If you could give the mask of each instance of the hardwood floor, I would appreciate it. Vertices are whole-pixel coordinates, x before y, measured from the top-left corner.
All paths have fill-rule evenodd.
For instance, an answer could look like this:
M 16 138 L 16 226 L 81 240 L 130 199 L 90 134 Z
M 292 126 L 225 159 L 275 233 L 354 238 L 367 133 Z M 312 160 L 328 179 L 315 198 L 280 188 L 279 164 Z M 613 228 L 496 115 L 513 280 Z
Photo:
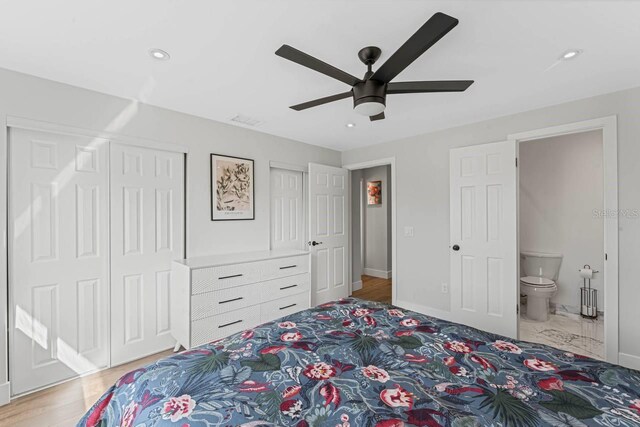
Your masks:
M 392 294 L 391 287 L 391 279 L 385 279 L 364 275 L 362 276 L 363 288 L 352 293 L 352 296 L 358 298 L 371 301 L 376 301 L 388 303 L 391 303 Z
M 172 351 L 168 350 L 145 358 L 66 382 L 62 384 L 12 400 L 10 404 L 0 407 L 0 427 L 42 427 L 47 426 L 54 427 L 66 427 L 75 426 L 79 420 L 107 389 L 126 373 L 137 368 L 172 354 Z

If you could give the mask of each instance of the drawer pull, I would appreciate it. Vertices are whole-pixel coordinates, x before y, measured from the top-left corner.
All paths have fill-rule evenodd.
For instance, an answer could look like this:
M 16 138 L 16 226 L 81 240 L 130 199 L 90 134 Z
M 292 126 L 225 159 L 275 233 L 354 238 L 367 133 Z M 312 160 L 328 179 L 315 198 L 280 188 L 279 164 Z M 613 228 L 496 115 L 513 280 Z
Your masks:
M 240 297 L 236 298 L 223 301 L 220 301 L 219 304 L 223 304 L 236 301 L 244 299 L 242 298 L 244 297 Z
M 279 290 L 284 290 L 296 287 L 298 286 L 296 283 L 295 285 L 291 285 L 279 288 L 281 289 Z
M 220 280 L 234 278 L 243 276 L 243 274 L 238 274 L 234 275 L 219 277 L 218 279 Z
M 297 305 L 295 302 L 294 304 L 292 304 L 282 307 L 280 307 L 280 310 L 282 310 L 293 307 Z
M 236 320 L 238 321 L 231 322 L 223 325 L 219 325 L 218 328 L 222 328 L 236 324 L 240 323 L 244 320 Z
M 293 268 L 297 267 L 297 265 L 288 265 L 290 266 L 286 266 L 280 267 L 281 270 Z

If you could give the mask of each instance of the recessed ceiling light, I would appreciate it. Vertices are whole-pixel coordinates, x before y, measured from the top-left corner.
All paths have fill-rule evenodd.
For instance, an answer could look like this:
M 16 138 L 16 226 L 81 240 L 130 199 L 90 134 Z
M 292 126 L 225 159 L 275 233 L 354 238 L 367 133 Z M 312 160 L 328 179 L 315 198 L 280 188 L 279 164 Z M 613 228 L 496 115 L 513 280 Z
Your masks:
M 355 123 L 347 123 L 346 126 L 348 128 L 354 128 L 356 126 Z
M 573 59 L 583 52 L 582 51 L 578 49 L 571 49 L 562 54 L 561 59 L 566 60 Z
M 149 52 L 150 56 L 154 59 L 159 60 L 168 60 L 171 58 L 170 57 L 169 53 L 163 50 L 157 48 L 153 48 L 149 50 Z

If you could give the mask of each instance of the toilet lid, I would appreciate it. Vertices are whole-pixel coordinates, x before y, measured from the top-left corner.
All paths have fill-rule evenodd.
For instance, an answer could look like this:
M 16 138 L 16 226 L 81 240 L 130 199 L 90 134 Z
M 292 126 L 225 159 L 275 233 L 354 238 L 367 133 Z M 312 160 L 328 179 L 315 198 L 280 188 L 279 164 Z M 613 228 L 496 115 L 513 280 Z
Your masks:
M 526 284 L 534 285 L 540 287 L 542 287 L 551 286 L 555 284 L 555 282 L 549 279 L 543 277 L 528 276 L 520 278 L 520 281 Z

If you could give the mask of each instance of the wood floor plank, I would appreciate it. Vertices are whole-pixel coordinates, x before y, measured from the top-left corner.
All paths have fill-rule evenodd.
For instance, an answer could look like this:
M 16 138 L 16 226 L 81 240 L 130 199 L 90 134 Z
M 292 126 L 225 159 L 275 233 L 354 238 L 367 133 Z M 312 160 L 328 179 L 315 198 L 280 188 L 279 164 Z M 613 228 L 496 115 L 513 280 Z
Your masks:
M 103 393 L 123 375 L 130 371 L 172 354 L 172 351 L 168 350 L 145 358 L 79 378 L 15 399 L 10 404 L 0 407 L 0 427 L 33 427 L 37 426 L 66 427 L 75 426 L 77 422 L 96 401 L 101 397 Z
M 365 300 L 391 303 L 392 296 L 391 285 L 391 279 L 385 279 L 364 275 L 362 277 L 363 286 L 362 289 L 353 292 L 352 296 Z

